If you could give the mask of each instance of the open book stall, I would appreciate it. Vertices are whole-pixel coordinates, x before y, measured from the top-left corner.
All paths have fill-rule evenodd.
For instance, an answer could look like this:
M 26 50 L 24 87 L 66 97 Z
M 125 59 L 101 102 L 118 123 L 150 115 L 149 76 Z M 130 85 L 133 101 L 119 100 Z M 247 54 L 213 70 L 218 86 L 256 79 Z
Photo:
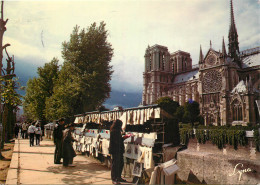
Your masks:
M 73 144 L 76 151 L 86 153 L 95 157 L 101 158 L 105 161 L 109 161 L 110 157 L 109 152 L 110 127 L 114 120 L 118 119 L 123 122 L 122 129 L 127 134 L 131 134 L 131 137 L 124 140 L 125 150 L 124 157 L 125 167 L 124 165 L 123 175 L 132 176 L 140 176 L 142 169 L 148 169 L 152 168 L 156 165 L 164 162 L 163 157 L 162 146 L 164 143 L 164 132 L 165 134 L 164 125 L 165 125 L 164 120 L 167 120 L 168 115 L 166 112 L 156 105 L 147 106 L 118 110 L 99 112 L 89 112 L 79 115 L 75 115 L 75 119 L 74 123 L 78 125 L 74 132 L 74 136 L 78 141 Z

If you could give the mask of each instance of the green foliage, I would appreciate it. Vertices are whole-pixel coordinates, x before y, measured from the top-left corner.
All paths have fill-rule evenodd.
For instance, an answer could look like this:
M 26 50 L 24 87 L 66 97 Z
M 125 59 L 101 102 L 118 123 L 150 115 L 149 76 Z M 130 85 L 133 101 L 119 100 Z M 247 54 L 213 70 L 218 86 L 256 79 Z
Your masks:
M 3 146 L 4 141 L 12 138 L 13 128 L 15 120 L 15 116 L 13 111 L 22 103 L 21 98 L 21 96 L 17 93 L 15 89 L 19 88 L 18 78 L 6 78 L 2 77 L 0 78 L 1 92 L 1 104 L 3 104 L 3 110 L 0 122 L 4 123 L 3 124 L 3 130 L 1 134 L 0 134 L 2 138 L 2 142 L 0 147 L 2 148 Z
M 158 99 L 155 103 L 159 105 L 162 109 L 169 113 L 169 114 L 174 115 L 174 114 L 179 106 L 179 103 L 175 101 L 174 101 L 169 97 L 162 97 Z
M 15 89 L 17 88 L 18 80 L 19 79 L 12 79 L 14 78 L 8 79 L 6 79 L 2 77 L 0 77 L 1 93 L 1 103 L 6 104 L 8 104 L 14 108 L 15 108 L 21 104 L 22 103 L 20 97 L 21 99 L 21 95 L 18 94 Z
M 181 128 L 181 126 L 179 130 L 180 136 L 180 143 L 186 145 L 188 144 L 189 140 L 193 135 L 193 129 L 188 127 L 185 127 Z
M 177 107 L 175 114 L 174 112 L 174 117 L 178 119 L 179 122 L 182 122 L 184 113 L 185 113 L 184 108 L 183 106 L 178 106 L 180 107 Z
M 248 141 L 246 135 L 246 130 L 251 130 L 252 128 L 251 129 L 247 127 L 238 127 L 218 126 L 211 126 L 213 127 L 199 125 L 195 132 L 195 136 L 198 142 L 201 143 L 206 143 L 207 140 L 211 141 L 213 145 L 214 143 L 220 149 L 222 149 L 226 144 L 233 145 L 235 150 L 236 149 L 238 148 L 238 145 L 243 146 L 247 145 Z M 182 143 L 184 143 L 188 141 L 188 139 L 194 136 L 192 126 L 189 124 L 180 124 L 180 136 Z M 253 133 L 257 135 L 257 131 Z M 259 140 L 255 142 L 259 142 Z
M 183 116 L 182 121 L 184 123 L 190 123 L 191 121 L 191 115 L 189 111 L 185 111 Z
M 193 124 L 196 120 L 197 122 L 199 117 L 200 112 L 199 103 L 195 101 L 189 101 L 185 103 L 184 108 L 185 113 L 184 114 L 183 119 L 185 119 L 185 122 L 191 122 Z
M 38 73 L 38 77 L 37 78 L 29 79 L 27 83 L 26 94 L 24 98 L 23 106 L 25 114 L 28 119 L 37 120 L 46 120 L 45 112 L 46 108 L 46 99 L 52 96 L 53 92 L 54 85 L 57 79 L 59 71 L 58 60 L 59 59 L 53 58 L 51 62 L 50 63 L 46 63 L 43 67 L 39 67 L 37 73 Z
M 53 89 L 54 94 L 46 100 L 46 115 L 48 119 L 56 119 L 60 117 L 72 116 L 83 112 L 96 110 L 97 107 L 101 106 L 104 101 L 109 97 L 111 89 L 109 82 L 111 80 L 111 76 L 113 72 L 110 64 L 113 54 L 113 50 L 111 44 L 107 41 L 108 33 L 105 28 L 105 23 L 101 22 L 99 26 L 94 23 L 86 29 L 79 30 L 78 26 L 75 27 L 68 42 L 63 42 L 62 47 L 62 56 L 64 59 L 64 63 L 58 76 L 58 80 Z
M 110 110 L 103 105 L 99 106 L 101 107 L 98 107 L 97 111 L 101 112 L 103 111 L 107 111 Z
M 199 143 L 201 143 L 205 144 L 208 139 L 209 139 L 208 136 L 208 132 L 206 130 L 202 129 L 200 130 L 196 130 L 196 135 L 195 133 L 196 139 L 197 139 Z
M 246 133 L 245 130 L 235 130 L 231 128 L 229 129 L 211 129 L 209 132 L 209 138 L 212 142 L 212 143 L 217 145 L 219 149 L 223 148 L 226 144 L 233 145 L 235 150 L 236 148 L 237 150 L 238 144 L 244 147 L 247 143 Z

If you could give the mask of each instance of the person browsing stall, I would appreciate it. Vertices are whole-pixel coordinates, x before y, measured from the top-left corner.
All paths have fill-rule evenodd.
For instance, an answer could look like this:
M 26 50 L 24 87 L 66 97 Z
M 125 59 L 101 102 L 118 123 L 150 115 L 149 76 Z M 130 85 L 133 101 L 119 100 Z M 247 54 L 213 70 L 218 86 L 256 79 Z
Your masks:
M 55 146 L 54 160 L 54 164 L 61 164 L 62 152 L 62 147 L 63 141 L 62 143 L 63 135 L 64 125 L 65 121 L 64 118 L 60 118 L 58 122 L 58 126 L 54 129 L 54 135 L 53 133 Z
M 73 165 L 73 159 L 76 155 L 76 154 L 73 148 L 73 142 L 76 141 L 77 141 L 72 135 L 72 134 L 75 129 L 75 124 L 73 123 L 69 125 L 68 125 L 66 129 L 64 130 L 63 143 L 63 166 L 68 167 L 73 167 L 76 165 Z
M 126 182 L 126 180 L 121 177 L 122 172 L 124 164 L 123 157 L 124 152 L 125 150 L 123 141 L 127 138 L 131 136 L 130 135 L 122 136 L 122 121 L 120 120 L 115 120 L 112 125 L 110 129 L 110 134 L 109 153 L 111 154 L 112 158 L 111 177 L 113 185 L 114 184 L 120 184 L 120 182 Z

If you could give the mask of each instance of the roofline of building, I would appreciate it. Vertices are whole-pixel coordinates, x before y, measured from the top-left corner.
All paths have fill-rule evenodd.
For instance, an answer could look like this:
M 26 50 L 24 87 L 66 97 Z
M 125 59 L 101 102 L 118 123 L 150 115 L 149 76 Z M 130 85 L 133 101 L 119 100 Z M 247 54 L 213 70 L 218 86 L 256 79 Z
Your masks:
M 171 56 L 179 53 L 182 53 L 190 55 L 190 53 L 180 50 L 179 50 L 177 51 L 176 51 L 170 54 Z

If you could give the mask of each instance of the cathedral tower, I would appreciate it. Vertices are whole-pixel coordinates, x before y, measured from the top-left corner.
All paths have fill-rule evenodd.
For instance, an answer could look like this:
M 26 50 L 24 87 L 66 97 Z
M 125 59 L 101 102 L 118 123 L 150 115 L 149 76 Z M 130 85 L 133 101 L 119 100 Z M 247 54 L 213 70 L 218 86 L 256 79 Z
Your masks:
M 153 104 L 162 94 L 171 82 L 172 75 L 170 63 L 170 53 L 168 52 L 168 48 L 163 46 L 157 45 L 155 45 L 151 47 L 149 45 L 147 49 L 146 48 L 145 59 L 145 70 L 143 74 L 143 83 L 144 81 L 143 88 L 144 86 L 143 91 L 142 104 L 144 105 L 149 104 Z
M 238 56 L 239 54 L 239 46 L 237 30 L 236 28 L 234 15 L 233 8 L 233 1 L 231 0 L 230 3 L 230 19 L 231 19 L 229 31 L 229 37 L 228 35 L 229 41 L 229 53 L 228 53 L 231 57 L 232 58 L 236 61 L 239 66 L 241 67 Z

